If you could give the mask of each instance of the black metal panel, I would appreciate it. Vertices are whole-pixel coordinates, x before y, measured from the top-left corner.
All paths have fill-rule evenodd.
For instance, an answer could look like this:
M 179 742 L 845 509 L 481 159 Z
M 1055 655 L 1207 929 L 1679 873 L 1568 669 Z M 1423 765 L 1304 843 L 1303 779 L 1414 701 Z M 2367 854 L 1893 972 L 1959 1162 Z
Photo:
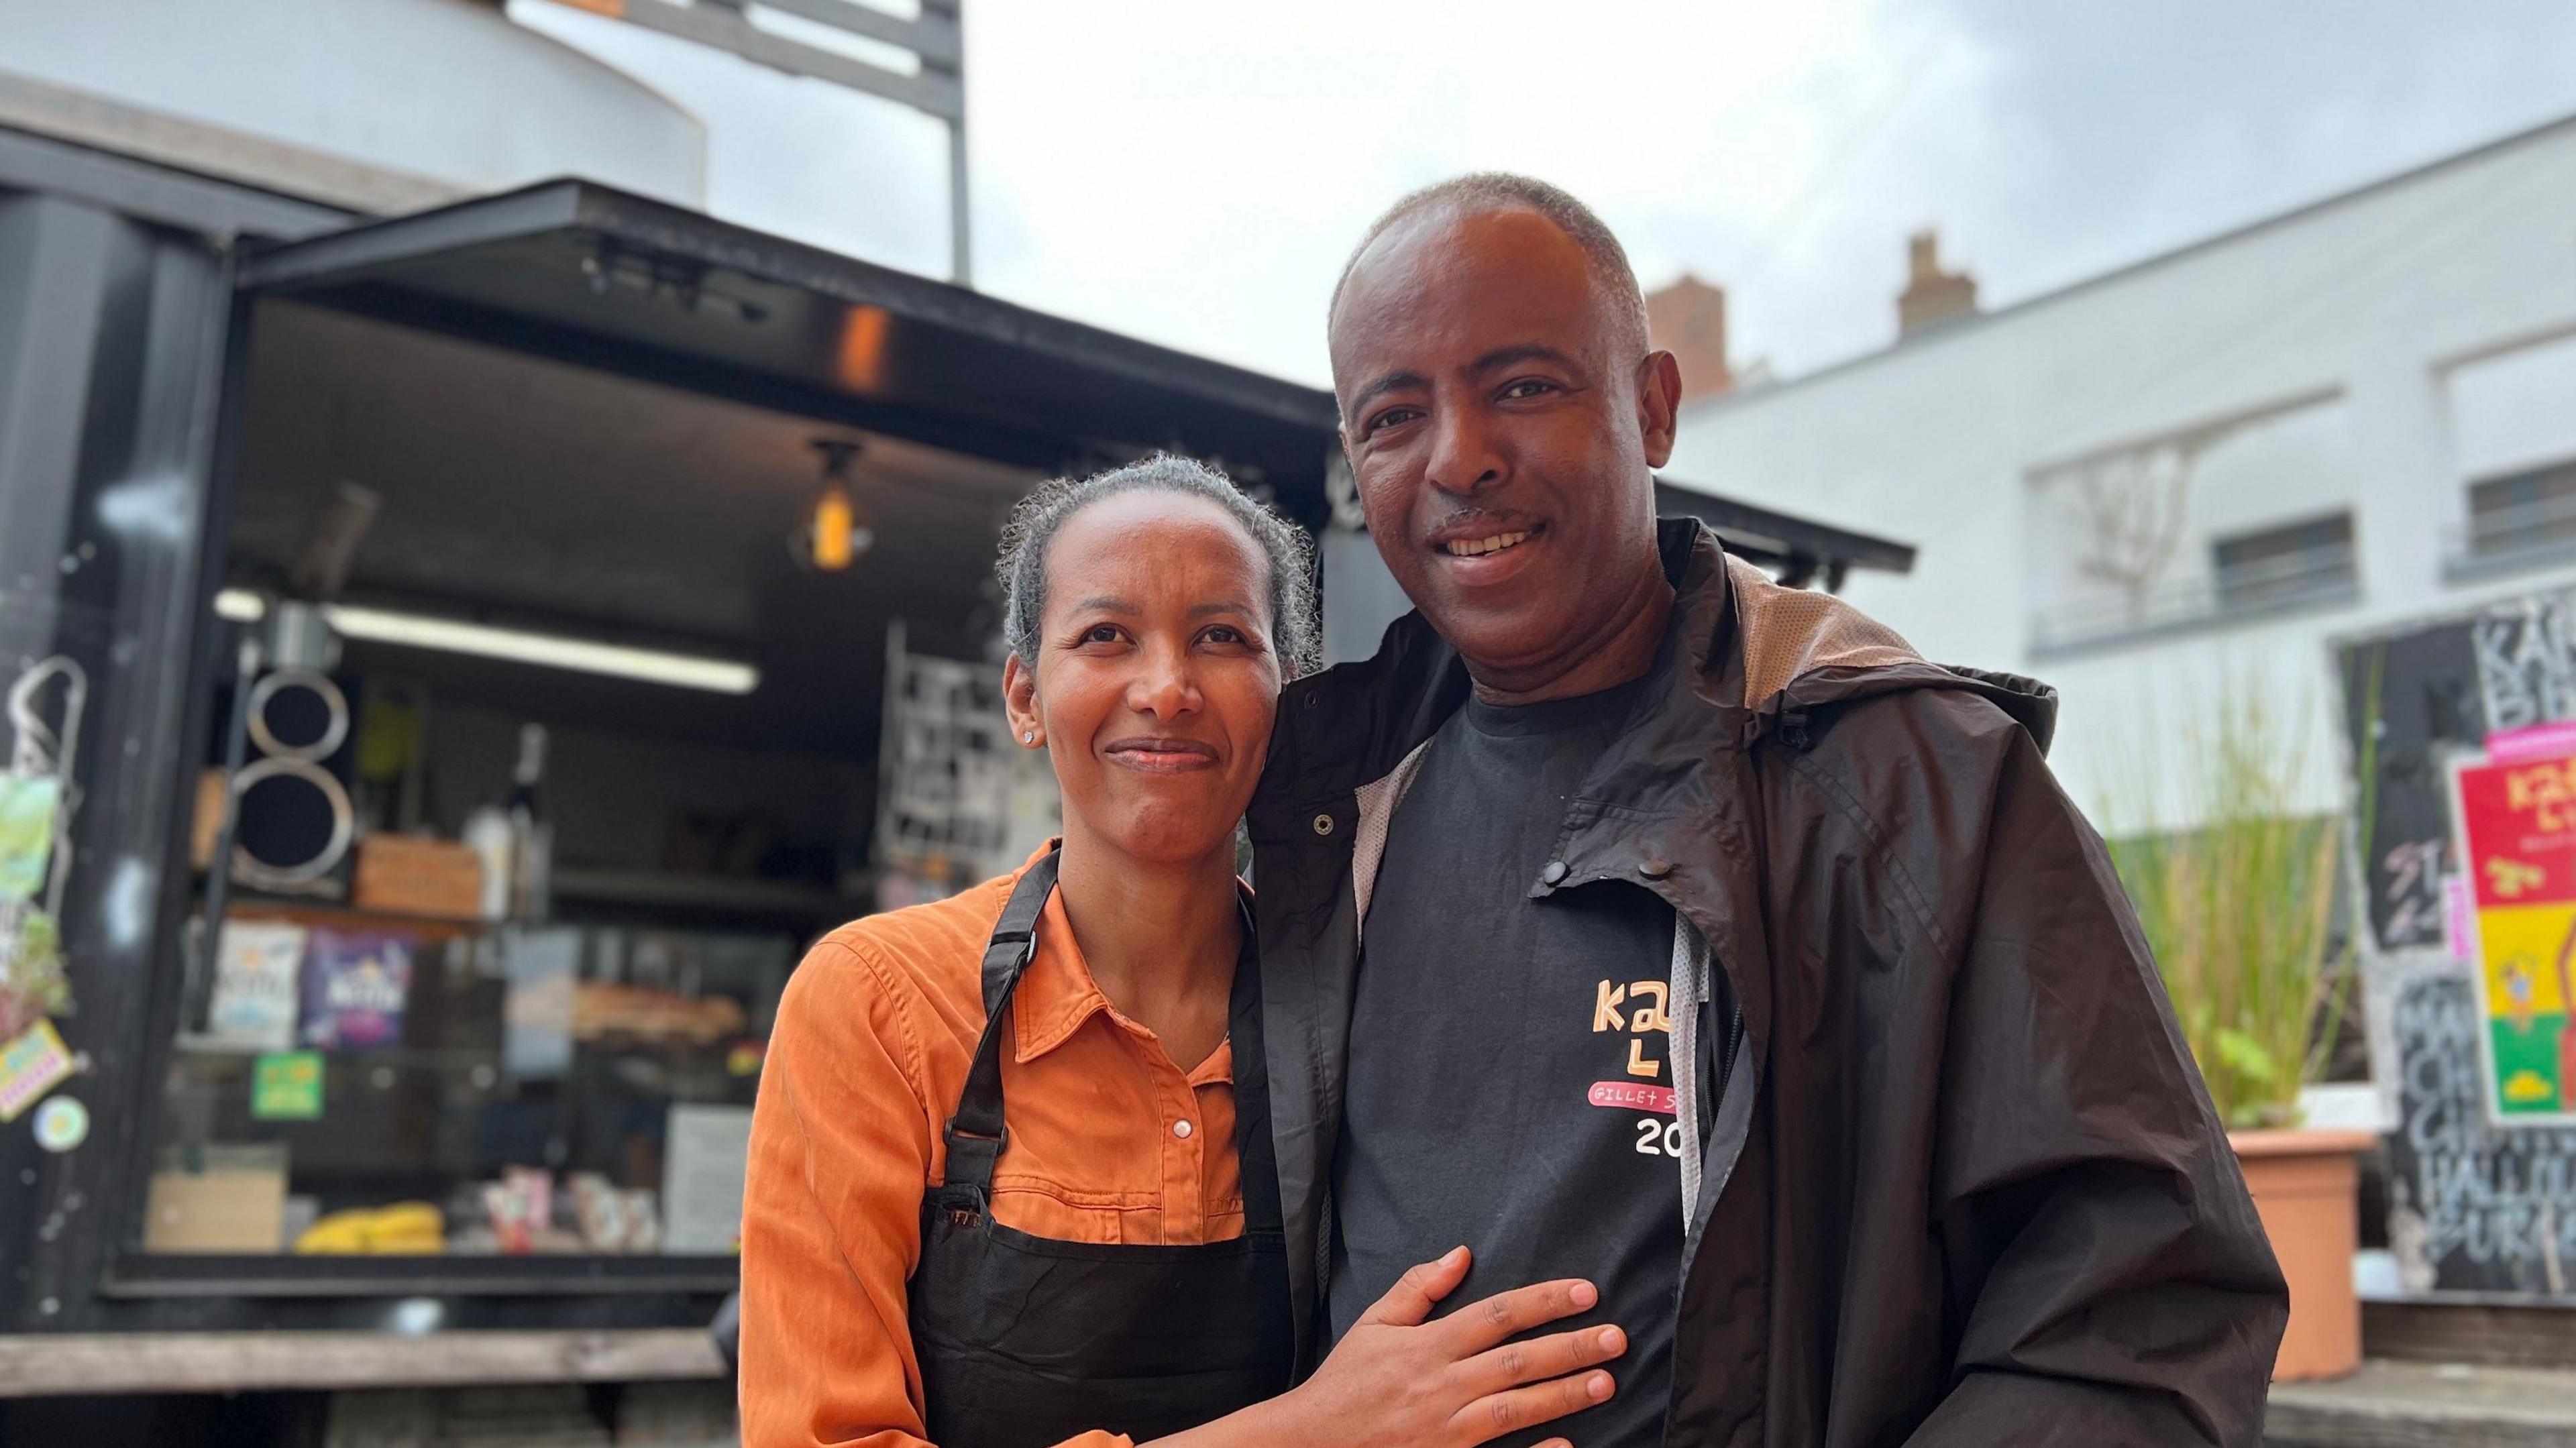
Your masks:
M 45 447 L 0 496 L 0 526 L 21 553 L 55 551 L 61 562 L 39 583 L 20 582 L 0 604 L 21 647 L 71 657 L 90 677 L 75 776 L 83 795 L 70 832 L 71 870 L 62 912 L 63 946 L 77 1007 L 60 1026 L 91 1068 L 59 1089 L 89 1106 L 92 1128 L 83 1143 L 61 1156 L 39 1152 L 22 1123 L 0 1137 L 0 1329 L 77 1329 L 97 1322 L 94 1289 L 111 1254 L 147 1148 L 141 1110 L 157 1087 L 153 1006 L 164 979 L 164 912 L 171 897 L 170 850 L 181 840 L 179 774 L 192 635 L 203 605 L 208 473 L 227 314 L 233 300 L 224 254 L 195 237 L 162 230 L 62 198 L 40 198 L 78 226 L 72 244 L 38 244 L 19 320 L 63 345 L 51 348 L 53 395 L 14 413 L 25 428 L 11 442 Z M 52 537 L 17 537 L 14 524 L 32 518 Z
M 1033 311 L 957 287 L 830 253 L 586 182 L 563 181 L 255 252 L 240 265 L 244 288 L 490 337 L 498 324 L 516 344 L 661 379 L 766 391 L 767 399 L 852 416 L 881 431 L 1018 462 L 1037 452 L 1105 460 L 1166 446 L 1220 459 L 1251 483 L 1269 485 L 1292 513 L 1320 515 L 1324 468 L 1338 442 L 1331 395 Z

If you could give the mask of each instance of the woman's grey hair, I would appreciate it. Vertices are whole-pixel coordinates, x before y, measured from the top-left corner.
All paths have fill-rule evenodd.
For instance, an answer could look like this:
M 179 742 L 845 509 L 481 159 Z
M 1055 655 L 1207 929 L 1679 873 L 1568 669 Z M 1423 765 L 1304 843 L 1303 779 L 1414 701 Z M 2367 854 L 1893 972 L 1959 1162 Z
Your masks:
M 1081 479 L 1054 479 L 1040 486 L 1015 507 L 1002 533 L 997 575 L 1005 597 L 1004 642 L 1027 668 L 1035 669 L 1048 583 L 1047 551 L 1054 535 L 1066 520 L 1094 502 L 1125 493 L 1154 491 L 1205 499 L 1223 509 L 1255 543 L 1267 562 L 1271 643 L 1284 683 L 1315 671 L 1320 661 L 1312 546 L 1306 534 L 1264 505 L 1246 496 L 1223 473 L 1198 460 L 1171 454 L 1156 455 Z

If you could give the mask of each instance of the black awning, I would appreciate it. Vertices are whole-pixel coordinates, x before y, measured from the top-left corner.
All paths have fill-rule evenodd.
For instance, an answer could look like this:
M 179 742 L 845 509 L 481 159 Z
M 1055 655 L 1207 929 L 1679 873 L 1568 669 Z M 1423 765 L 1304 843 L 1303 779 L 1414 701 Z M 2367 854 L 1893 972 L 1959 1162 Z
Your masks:
M 1845 574 L 1854 567 L 1901 573 L 1911 572 L 1917 550 L 1911 545 L 1806 520 L 1657 479 L 1655 490 L 1658 516 L 1699 518 L 1721 537 L 1732 551 L 1781 569 L 1783 581 L 1802 588 L 1820 580 L 1828 590 L 1839 588 Z
M 564 180 L 296 241 L 247 249 L 236 272 L 243 290 L 305 301 L 869 429 L 1043 471 L 1082 469 L 1162 447 L 1211 458 L 1316 530 L 1326 521 L 1326 463 L 1339 449 L 1331 394 L 1017 306 L 973 291 L 804 245 L 582 180 Z M 1912 547 L 1659 483 L 1658 512 L 1699 516 L 1741 550 L 1805 578 L 1859 567 L 1910 570 Z
M 1169 446 L 1220 461 L 1246 483 L 1269 486 L 1287 512 L 1320 526 L 1326 462 L 1337 446 L 1331 394 L 1012 305 L 972 291 L 800 244 L 584 181 L 566 180 L 248 252 L 237 269 L 239 286 L 852 424 L 1037 469 L 1074 468 Z

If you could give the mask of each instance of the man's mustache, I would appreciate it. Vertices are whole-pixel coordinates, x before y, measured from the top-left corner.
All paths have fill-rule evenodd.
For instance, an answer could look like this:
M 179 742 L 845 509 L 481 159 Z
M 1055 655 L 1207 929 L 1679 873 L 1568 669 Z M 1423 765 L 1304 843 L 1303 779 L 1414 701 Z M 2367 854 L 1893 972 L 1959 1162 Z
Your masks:
M 1461 509 L 1445 514 L 1427 526 L 1424 535 L 1434 540 L 1444 540 L 1453 536 L 1484 536 L 1491 533 L 1517 531 L 1530 527 L 1539 521 L 1535 516 L 1522 511 L 1478 506 Z

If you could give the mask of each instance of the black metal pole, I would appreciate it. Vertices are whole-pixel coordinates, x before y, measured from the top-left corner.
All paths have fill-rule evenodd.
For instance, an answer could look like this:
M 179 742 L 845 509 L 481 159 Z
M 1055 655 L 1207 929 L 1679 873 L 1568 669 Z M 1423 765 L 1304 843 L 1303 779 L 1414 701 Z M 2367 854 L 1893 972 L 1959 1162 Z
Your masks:
M 952 281 L 967 288 L 973 285 L 972 254 L 971 197 L 968 178 L 967 109 L 964 90 L 966 73 L 961 0 L 924 0 L 924 9 L 943 11 L 957 24 L 959 39 L 954 75 L 958 88 L 957 110 L 950 121 L 949 177 L 952 218 Z
M 239 820 L 239 800 L 234 788 L 245 754 L 251 692 L 260 663 L 261 649 L 254 630 L 245 626 L 236 651 L 236 678 L 225 744 L 223 809 L 207 870 L 205 905 L 181 998 L 181 1031 L 200 1019 L 218 956 L 228 900 L 232 857 Z

